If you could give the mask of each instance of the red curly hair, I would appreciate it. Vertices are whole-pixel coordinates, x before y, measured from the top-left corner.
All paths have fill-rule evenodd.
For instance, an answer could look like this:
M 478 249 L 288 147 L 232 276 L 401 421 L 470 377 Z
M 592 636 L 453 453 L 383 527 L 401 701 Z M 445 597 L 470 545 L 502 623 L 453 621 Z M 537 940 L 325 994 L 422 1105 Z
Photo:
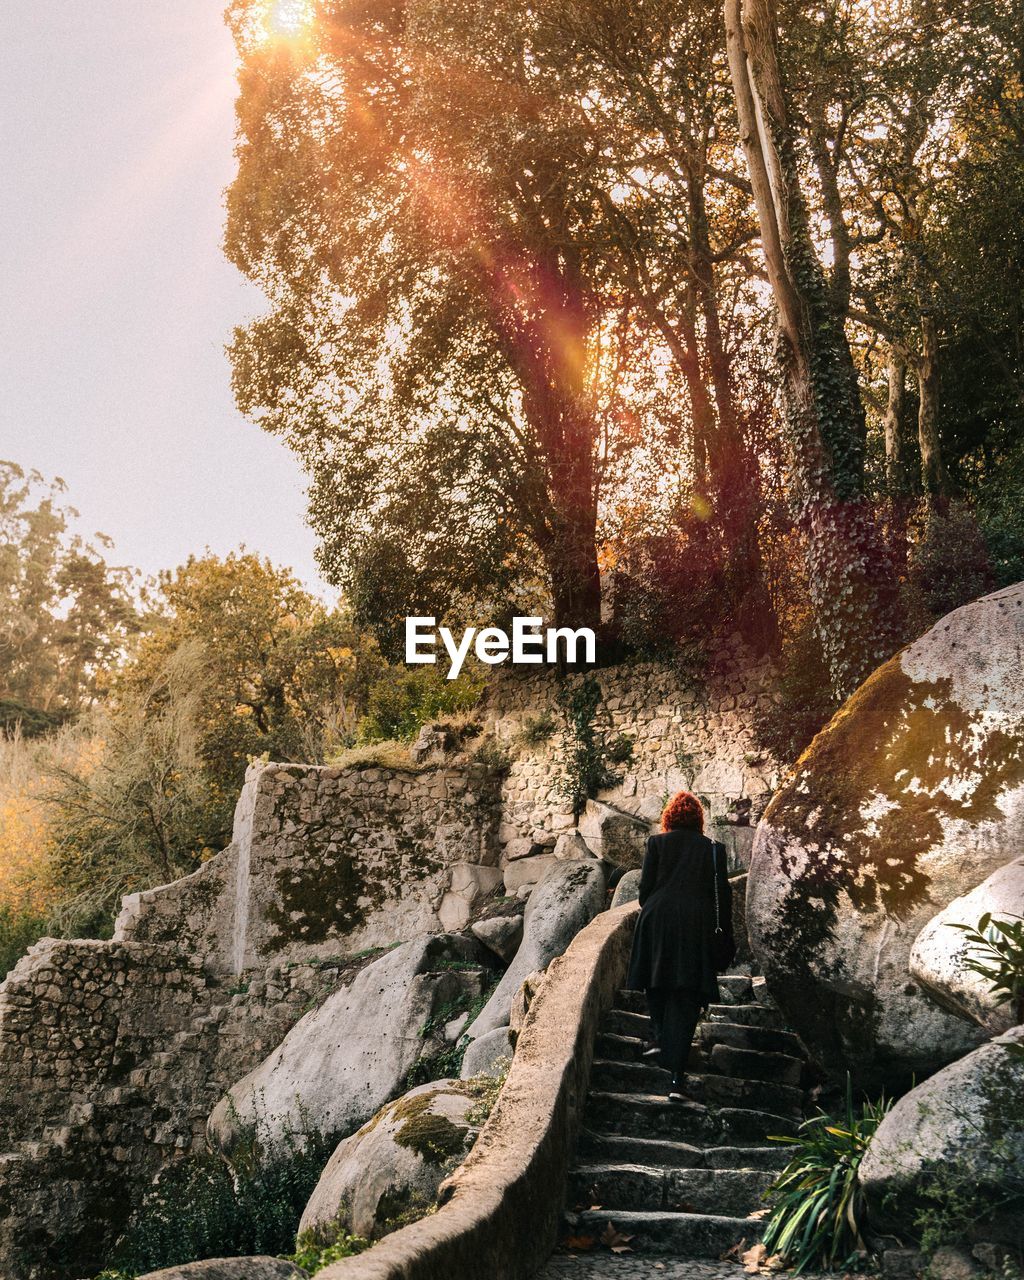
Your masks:
M 704 811 L 700 801 L 695 795 L 686 791 L 680 791 L 673 796 L 664 808 L 661 819 L 661 825 L 664 832 L 680 829 L 688 829 L 703 832 L 704 822 Z

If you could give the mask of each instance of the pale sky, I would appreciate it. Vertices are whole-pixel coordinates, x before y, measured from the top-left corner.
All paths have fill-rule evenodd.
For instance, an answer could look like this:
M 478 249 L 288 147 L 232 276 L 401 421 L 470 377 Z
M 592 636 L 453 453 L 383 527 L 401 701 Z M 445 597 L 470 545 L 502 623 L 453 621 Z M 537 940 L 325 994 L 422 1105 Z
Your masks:
M 224 0 L 33 0 L 29 5 L 6 4 L 0 39 L 0 457 L 64 478 L 87 531 L 101 530 L 115 539 L 118 559 L 153 574 L 209 547 L 222 554 L 242 544 L 294 569 L 309 586 L 322 591 L 313 558 L 314 538 L 304 522 L 304 478 L 287 447 L 242 419 L 233 406 L 224 346 L 234 326 L 260 309 L 261 297 L 221 256 L 223 190 L 232 178 L 234 64 L 232 44 L 222 19 Z

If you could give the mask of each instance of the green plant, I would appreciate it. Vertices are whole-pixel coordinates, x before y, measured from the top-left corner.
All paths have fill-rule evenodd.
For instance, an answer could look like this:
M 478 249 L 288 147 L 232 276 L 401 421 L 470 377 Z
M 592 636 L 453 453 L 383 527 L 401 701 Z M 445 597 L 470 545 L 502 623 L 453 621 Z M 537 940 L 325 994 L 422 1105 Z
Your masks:
M 334 1262 L 357 1255 L 369 1247 L 369 1242 L 364 1238 L 352 1235 L 345 1229 L 340 1218 L 329 1232 L 308 1230 L 301 1233 L 295 1243 L 295 1252 L 287 1255 L 287 1259 L 306 1271 L 309 1275 L 313 1275 Z
M 521 727 L 519 736 L 525 746 L 538 746 L 549 740 L 555 733 L 558 727 L 556 719 L 550 712 L 545 711 L 525 717 Z
M 884 1098 L 874 1103 L 866 1101 L 859 1110 L 854 1107 L 849 1076 L 843 1116 L 834 1118 L 822 1113 L 803 1122 L 796 1137 L 774 1137 L 770 1140 L 793 1146 L 796 1153 L 764 1195 L 772 1206 L 763 1240 L 769 1253 L 778 1254 L 799 1273 L 810 1267 L 845 1268 L 864 1247 L 861 1230 L 865 1210 L 857 1182 L 857 1169 L 870 1139 L 890 1106 Z
M 462 1035 L 457 1042 L 445 1045 L 433 1053 L 421 1056 L 407 1074 L 405 1082 L 406 1089 L 441 1079 L 458 1079 L 469 1043 L 468 1037 Z M 463 1012 L 467 1014 L 465 1026 L 469 1027 L 482 1010 L 500 981 L 500 975 L 494 975 L 486 981 L 480 994 L 476 996 L 465 995 L 445 1004 L 434 1013 L 420 1031 L 421 1039 L 431 1039 L 449 1022 Z M 438 964 L 437 968 L 459 971 L 476 969 L 474 965 L 460 961 L 446 961 Z
M 496 1065 L 498 1069 L 495 1075 L 477 1075 L 464 1082 L 464 1091 L 476 1099 L 475 1103 L 466 1113 L 466 1121 L 473 1126 L 482 1126 L 489 1117 L 497 1101 L 508 1074 L 511 1064 L 508 1058 L 501 1058 Z
M 485 736 L 473 751 L 471 758 L 497 773 L 507 772 L 512 762 L 511 756 L 506 746 L 493 736 Z
M 104 1263 L 111 1273 L 132 1275 L 209 1258 L 282 1253 L 294 1247 L 295 1233 L 301 1214 L 336 1142 L 304 1124 L 300 1132 L 287 1132 L 278 1146 L 270 1148 L 263 1120 L 248 1133 L 232 1166 L 214 1153 L 190 1156 L 164 1170 L 149 1189 Z
M 39 940 L 46 931 L 46 919 L 29 909 L 18 910 L 10 906 L 0 904 L 0 982 L 4 978 L 30 946 Z
M 574 814 L 581 813 L 587 802 L 609 779 L 603 751 L 595 726 L 597 712 L 601 699 L 600 685 L 594 675 L 588 674 L 581 678 L 562 682 L 557 697 L 565 720 L 565 748 L 563 756 L 563 771 L 556 784 L 556 790 L 570 805 Z
M 1010 1004 L 1018 1015 L 1024 1016 L 1024 917 L 1003 913 L 1004 919 L 997 920 L 988 912 L 981 916 L 976 926 L 951 922 L 947 927 L 957 929 L 966 935 L 970 955 L 964 962 L 964 967 L 980 976 L 988 982 L 997 1005 Z M 1024 1053 L 1024 1047 L 1015 1044 L 1012 1049 Z
M 359 742 L 365 744 L 383 740 L 406 740 L 414 737 L 424 723 L 448 716 L 456 716 L 471 709 L 479 699 L 483 686 L 481 678 L 463 674 L 455 680 L 448 681 L 434 666 L 414 668 L 398 666 L 386 669 L 369 691 L 366 715 L 361 720 L 358 731 Z

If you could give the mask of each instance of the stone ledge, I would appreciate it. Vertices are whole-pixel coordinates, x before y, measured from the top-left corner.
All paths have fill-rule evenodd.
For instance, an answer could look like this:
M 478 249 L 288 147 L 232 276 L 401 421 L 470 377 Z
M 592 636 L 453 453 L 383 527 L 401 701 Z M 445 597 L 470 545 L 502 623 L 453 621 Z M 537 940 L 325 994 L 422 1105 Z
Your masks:
M 576 938 L 564 955 L 553 961 L 520 1033 L 512 1068 L 496 1106 L 465 1163 L 442 1186 L 439 1212 L 386 1237 L 365 1254 L 333 1264 L 318 1274 L 324 1280 L 449 1280 L 452 1275 L 488 1275 L 505 1280 L 526 1280 L 545 1262 L 556 1242 L 570 1160 L 586 1095 L 597 1028 L 624 977 L 638 905 L 634 903 L 598 915 Z

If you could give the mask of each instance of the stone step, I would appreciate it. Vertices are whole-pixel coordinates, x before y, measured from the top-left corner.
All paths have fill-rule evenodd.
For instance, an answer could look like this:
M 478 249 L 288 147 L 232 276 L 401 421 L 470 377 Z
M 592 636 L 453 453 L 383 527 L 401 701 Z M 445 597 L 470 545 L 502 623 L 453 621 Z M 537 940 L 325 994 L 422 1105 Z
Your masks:
M 761 1220 L 727 1216 L 660 1212 L 589 1210 L 574 1217 L 573 1235 L 600 1235 L 610 1223 L 621 1235 L 632 1237 L 630 1248 L 633 1252 L 656 1255 L 674 1254 L 690 1257 L 717 1258 L 743 1240 L 750 1244 L 760 1238 L 764 1227 Z
M 735 1005 L 714 1004 L 709 1007 L 708 1014 L 710 1020 L 716 1022 L 729 1022 L 743 1025 L 785 1029 L 781 1015 L 778 1010 L 768 1005 L 753 1002 Z
M 768 1052 L 739 1048 L 730 1045 L 716 1043 L 710 1049 L 710 1063 L 712 1070 L 723 1075 L 749 1082 L 762 1081 L 777 1085 L 788 1085 L 799 1089 L 804 1070 L 804 1060 L 784 1053 Z
M 729 1021 L 709 1020 L 700 1025 L 700 1037 L 703 1045 L 724 1044 L 737 1048 L 762 1052 L 780 1053 L 799 1059 L 803 1059 L 803 1051 L 799 1040 L 792 1032 L 761 1026 L 753 1026 Z
M 637 1210 L 666 1210 L 676 1213 L 699 1214 L 717 1213 L 729 1216 L 744 1216 L 762 1206 L 762 1196 L 776 1175 L 767 1170 L 685 1168 L 672 1170 L 650 1165 L 614 1163 L 581 1165 L 572 1170 L 569 1180 L 569 1204 L 580 1209 L 599 1208 L 609 1212 L 620 1209 Z
M 787 1031 L 749 1025 L 706 1021 L 700 1024 L 695 1041 L 695 1049 L 707 1052 L 715 1045 L 720 1044 L 761 1053 L 778 1053 L 804 1061 L 803 1053 L 798 1037 Z M 608 1022 L 615 1030 L 607 1029 L 599 1038 L 599 1042 L 617 1050 L 607 1056 L 618 1056 L 626 1060 L 641 1055 L 645 1043 L 653 1032 L 649 1020 L 640 1024 L 641 1015 L 621 1014 Z
M 777 1144 L 762 1146 L 716 1146 L 706 1147 L 681 1141 L 602 1133 L 584 1129 L 579 1137 L 578 1154 L 581 1161 L 589 1163 L 621 1163 L 660 1166 L 666 1169 L 691 1168 L 735 1168 L 780 1171 L 790 1158 L 790 1151 L 785 1145 Z
M 764 1146 L 769 1136 L 794 1136 L 799 1122 L 795 1117 L 750 1107 L 708 1106 L 696 1101 L 670 1102 L 664 1095 L 650 1095 L 594 1090 L 589 1096 L 586 1113 L 586 1126 L 596 1133 L 666 1139 L 703 1145 L 724 1146 Z
M 722 1003 L 730 1005 L 754 1001 L 754 984 L 759 983 L 764 990 L 764 980 L 741 974 L 727 974 L 719 976 L 718 982 Z M 645 992 L 622 989 L 617 993 L 616 1006 L 626 1011 L 646 1013 L 647 1009 Z
M 644 1040 L 650 1039 L 653 1033 L 650 1019 L 645 1012 L 634 1012 L 613 1008 L 606 1017 L 602 1027 L 603 1031 Z
M 715 1071 L 708 1072 L 688 1071 L 684 1089 L 688 1097 L 695 1101 L 778 1112 L 782 1114 L 797 1113 L 803 1108 L 803 1090 L 769 1080 L 739 1077 Z M 592 1067 L 591 1084 L 593 1089 L 614 1093 L 648 1095 L 656 1094 L 667 1095 L 671 1077 L 666 1070 L 647 1061 L 624 1061 L 596 1059 Z M 780 1055 L 757 1055 L 763 1057 Z

